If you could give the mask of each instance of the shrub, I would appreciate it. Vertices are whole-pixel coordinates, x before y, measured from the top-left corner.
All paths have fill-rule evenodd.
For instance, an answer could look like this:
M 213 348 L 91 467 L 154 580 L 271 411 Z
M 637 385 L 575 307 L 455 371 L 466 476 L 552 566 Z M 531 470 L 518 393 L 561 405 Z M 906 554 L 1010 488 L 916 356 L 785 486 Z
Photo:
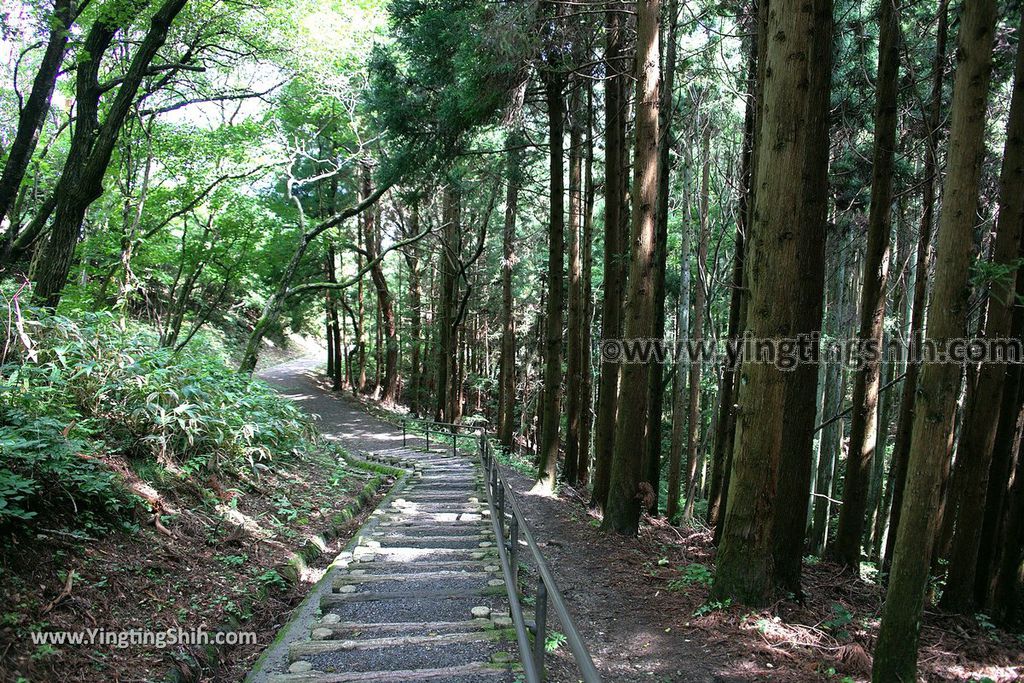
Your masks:
M 310 422 L 293 403 L 279 396 L 263 383 L 232 371 L 221 354 L 201 345 L 178 352 L 160 346 L 152 329 L 101 312 L 64 317 L 11 306 L 0 364 L 0 525 L 26 522 L 49 504 L 74 511 L 98 507 L 117 513 L 126 500 L 108 463 L 112 457 L 143 465 L 154 462 L 184 478 L 199 473 L 265 469 L 272 458 L 297 454 L 309 448 L 316 435 Z M 14 297 L 0 288 L 10 303 Z

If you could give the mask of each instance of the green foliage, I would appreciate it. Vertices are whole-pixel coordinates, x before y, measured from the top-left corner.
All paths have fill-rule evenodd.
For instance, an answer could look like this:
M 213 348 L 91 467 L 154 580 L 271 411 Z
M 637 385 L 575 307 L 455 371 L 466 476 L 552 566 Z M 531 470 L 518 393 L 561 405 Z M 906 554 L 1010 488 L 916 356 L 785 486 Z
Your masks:
M 695 585 L 710 586 L 713 581 L 713 573 L 707 566 L 697 563 L 691 563 L 682 568 L 682 576 L 678 579 L 671 581 L 667 587 L 671 590 L 681 590 L 684 588 Z
M 381 127 L 397 145 L 401 156 L 386 172 L 399 172 L 428 162 L 452 158 L 463 147 L 477 127 L 496 122 L 496 114 L 509 103 L 516 88 L 525 81 L 528 61 L 537 51 L 536 34 L 533 30 L 535 6 L 531 4 L 490 5 L 462 0 L 393 0 L 390 9 L 394 43 L 376 46 L 369 63 L 370 72 L 369 107 L 378 117 Z
M 554 652 L 567 642 L 567 637 L 562 633 L 557 631 L 548 632 L 545 642 L 545 651 L 549 653 Z
M 849 638 L 849 634 L 847 628 L 853 621 L 853 615 L 846 607 L 839 603 L 834 603 L 831 607 L 831 617 L 822 622 L 822 626 L 828 630 L 836 634 L 837 638 L 844 639 Z
M 44 314 L 32 310 L 19 323 L 25 334 L 8 340 L 9 353 L 0 368 L 0 526 L 23 523 L 43 512 L 87 514 L 98 510 L 116 518 L 133 502 L 119 481 L 130 469 L 155 477 L 167 473 L 181 478 L 212 471 L 234 472 L 246 467 L 259 473 L 270 459 L 306 451 L 315 435 L 311 424 L 294 405 L 262 384 L 230 371 L 219 354 L 202 347 L 179 353 L 158 346 L 155 334 L 144 326 L 128 324 L 108 313 L 84 314 L 74 318 Z
M 721 611 L 729 608 L 732 604 L 732 598 L 727 598 L 726 600 L 722 601 L 715 600 L 704 603 L 694 611 L 692 616 L 697 617 L 702 617 L 717 611 Z
M 287 581 L 274 569 L 269 569 L 259 574 L 256 578 L 261 584 L 268 588 L 280 590 L 286 589 L 288 585 Z
M 241 555 L 233 555 L 218 555 L 215 559 L 227 566 L 236 567 L 243 566 L 248 559 L 248 556 L 243 554 Z

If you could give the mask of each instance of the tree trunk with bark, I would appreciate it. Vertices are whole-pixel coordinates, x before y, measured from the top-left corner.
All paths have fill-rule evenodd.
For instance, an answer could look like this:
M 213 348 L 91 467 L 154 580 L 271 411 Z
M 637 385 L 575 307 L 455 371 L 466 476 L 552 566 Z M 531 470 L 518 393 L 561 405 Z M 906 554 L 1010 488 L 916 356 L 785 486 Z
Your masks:
M 820 132 L 827 117 L 830 69 L 819 61 L 826 45 L 831 46 L 831 2 L 817 0 L 809 5 L 795 0 L 775 0 L 767 14 L 764 35 L 768 37 L 765 56 L 761 131 L 757 156 L 757 185 L 747 260 L 750 292 L 748 327 L 755 338 L 792 338 L 813 328 L 802 329 L 808 314 L 793 308 L 821 307 L 821 283 L 814 272 L 808 278 L 803 270 L 814 269 L 812 247 L 818 247 L 823 226 L 817 216 L 818 195 L 824 188 L 824 167 L 819 163 Z M 783 460 L 782 446 L 791 393 L 805 389 L 798 372 L 787 372 L 768 363 L 748 361 L 743 364 L 733 472 L 712 594 L 718 599 L 730 598 L 752 605 L 765 605 L 776 590 L 776 519 L 781 505 L 799 509 L 801 532 L 807 491 L 800 500 L 778 498 Z M 804 429 L 802 415 L 788 428 Z M 814 412 L 812 404 L 807 434 L 813 430 Z M 809 451 L 791 456 L 810 459 Z M 809 461 L 806 484 L 809 491 Z
M 70 35 L 70 30 L 76 15 L 76 3 L 72 0 L 55 0 L 50 21 L 50 31 L 45 50 L 36 73 L 29 96 L 21 108 L 14 138 L 10 145 L 0 178 L 0 222 L 10 213 L 37 143 L 39 133 L 45 120 Z M 4 237 L 0 250 L 0 263 L 8 256 L 10 247 L 18 236 L 15 231 L 17 223 L 12 215 L 10 223 L 11 232 Z
M 844 372 L 841 364 L 833 363 L 824 368 L 824 396 L 822 414 L 823 422 L 829 422 L 820 430 L 818 464 L 813 503 L 811 529 L 807 549 L 813 554 L 819 555 L 823 552 L 827 539 L 831 504 L 831 491 L 835 466 L 841 455 L 843 420 L 834 418 L 841 412 L 845 391 Z M 847 243 L 845 232 L 835 228 L 830 236 L 831 250 L 829 271 L 832 275 L 828 285 L 825 330 L 831 339 L 841 339 L 843 334 L 842 321 L 846 303 L 847 258 L 845 252 Z
M 622 229 L 625 178 L 623 173 L 626 139 L 626 113 L 627 99 L 625 87 L 628 62 L 625 52 L 626 15 L 622 4 L 615 4 L 606 11 L 606 46 L 604 60 L 609 75 L 605 80 L 605 213 L 603 265 L 602 340 L 615 340 L 622 336 L 623 291 L 625 284 L 624 255 L 628 249 Z M 619 386 L 618 381 L 619 365 L 606 359 L 602 353 L 601 358 L 594 440 L 595 470 L 591 506 L 604 508 L 609 489 Z
M 704 121 L 702 137 L 702 166 L 699 208 L 699 227 L 696 269 L 696 290 L 691 330 L 691 341 L 698 349 L 703 342 L 704 331 L 704 313 L 707 297 L 707 288 L 705 274 L 708 248 L 709 228 L 711 152 L 710 143 L 712 131 L 710 121 Z M 700 393 L 703 364 L 706 359 L 700 358 L 689 364 L 689 408 L 687 438 L 687 480 L 686 501 L 682 515 L 683 522 L 688 523 L 692 518 L 697 492 L 698 468 L 698 454 L 701 422 Z
M 947 0 L 939 0 L 936 51 L 933 62 L 932 86 L 926 143 L 922 197 L 923 212 L 919 226 L 913 299 L 911 310 L 911 342 L 920 346 L 923 336 L 928 286 L 928 274 L 931 263 L 931 239 L 935 201 L 935 188 L 938 178 L 938 149 L 942 112 L 942 95 L 946 57 L 948 18 Z M 915 405 L 920 367 L 918 363 L 911 361 L 907 366 L 902 392 L 892 455 L 893 489 L 889 515 L 889 526 L 882 566 L 884 574 L 890 569 L 899 524 L 905 487 L 911 435 L 915 414 Z
M 171 25 L 188 0 L 165 0 L 150 20 L 150 26 L 135 52 L 102 124 L 99 120 L 100 100 L 104 89 L 98 80 L 101 61 L 120 27 L 116 16 L 104 13 L 95 21 L 81 49 L 92 58 L 80 61 L 76 77 L 76 126 L 65 165 L 55 191 L 56 203 L 53 220 L 46 244 L 42 245 L 33 297 L 35 301 L 50 308 L 56 308 L 67 279 L 87 209 L 103 192 L 103 179 L 120 132 L 136 98 L 138 90 L 156 53 L 164 43 Z
M 755 135 L 758 39 L 757 4 L 755 0 L 748 8 L 745 23 L 747 30 L 746 96 L 741 157 L 741 181 L 731 278 L 730 305 L 727 332 L 727 343 L 734 346 L 738 344 L 743 324 L 741 320 L 741 302 L 743 298 L 745 243 L 748 230 L 752 195 L 752 157 Z M 715 532 L 715 541 L 719 538 L 727 493 L 728 474 L 731 467 L 735 430 L 735 402 L 738 388 L 736 384 L 739 367 L 738 361 L 724 366 L 718 402 L 707 517 L 707 523 Z
M 570 142 L 569 157 L 569 197 L 568 310 L 566 356 L 566 424 L 567 428 L 563 477 L 569 486 L 577 486 L 580 452 L 580 434 L 582 417 L 583 399 L 580 390 L 582 383 L 582 327 L 585 323 L 583 316 L 583 292 L 581 250 L 581 223 L 583 207 L 583 112 L 579 83 L 570 85 L 572 92 L 569 105 Z
M 582 263 L 583 273 L 583 319 L 581 343 L 581 361 L 583 369 L 580 391 L 583 398 L 578 469 L 578 478 L 580 486 L 586 486 L 589 480 L 590 455 L 592 435 L 593 413 L 592 328 L 594 315 L 592 278 L 593 264 L 593 215 L 595 196 L 595 185 L 593 177 L 593 115 L 594 111 L 592 83 L 587 81 L 587 107 L 584 182 L 583 249 Z
M 658 181 L 659 103 L 659 28 L 660 0 L 641 0 L 637 5 L 637 20 L 635 157 L 632 199 L 633 203 L 631 236 L 632 248 L 624 314 L 623 338 L 627 340 L 650 338 L 654 330 L 656 312 L 655 289 Z M 641 488 L 643 453 L 636 445 L 643 443 L 649 396 L 649 363 L 623 363 L 619 375 L 620 399 L 615 422 L 613 457 L 608 499 L 602 529 L 634 536 L 638 529 L 643 500 L 656 493 Z
M 513 268 L 517 260 L 515 252 L 515 234 L 518 209 L 519 190 L 522 181 L 521 166 L 523 140 L 519 131 L 512 131 L 507 137 L 508 156 L 507 161 L 507 180 L 503 240 L 503 255 L 501 267 L 502 297 L 502 329 L 499 380 L 499 395 L 498 428 L 499 442 L 507 451 L 511 451 L 513 444 L 513 430 L 515 395 L 515 366 L 516 346 L 512 283 Z
M 935 533 L 941 486 L 948 466 L 962 367 L 951 363 L 930 363 L 921 369 L 907 471 L 907 484 L 873 668 L 873 681 L 913 680 L 916 676 L 918 639 Z M 941 348 L 964 335 L 967 322 L 970 266 L 972 259 L 972 234 L 979 200 L 978 188 L 984 145 L 986 103 L 992 67 L 992 53 L 996 21 L 995 0 L 977 0 L 963 6 L 953 94 L 947 173 L 938 230 L 938 255 L 933 296 L 941 305 L 931 307 L 927 329 L 928 339 Z
M 407 393 L 409 406 L 414 415 L 420 415 L 423 408 L 424 381 L 423 362 L 423 349 L 422 280 L 420 260 L 418 249 L 414 246 L 404 251 L 404 256 L 408 271 L 408 291 L 410 323 L 409 332 L 411 350 L 410 357 L 410 381 Z M 419 233 L 420 217 L 420 205 L 418 199 L 414 199 L 410 212 L 409 230 L 404 236 L 409 237 Z
M 947 580 L 941 604 L 944 609 L 972 615 L 977 607 L 975 599 L 975 581 L 990 471 L 1002 397 L 1009 367 L 1004 363 L 982 362 L 975 384 L 985 393 L 985 399 L 976 401 L 963 426 L 957 458 L 962 476 L 960 502 L 955 512 L 955 528 L 949 559 Z M 1018 46 L 1000 182 L 999 209 L 992 263 L 1005 274 L 990 285 L 985 337 L 994 340 L 1010 337 L 1015 302 L 1022 229 L 1024 225 L 1024 49 Z M 1017 34 L 1024 32 L 1024 21 Z
M 889 263 L 894 156 L 897 125 L 897 99 L 899 64 L 899 19 L 894 0 L 882 0 L 880 4 L 878 61 L 871 194 L 858 338 L 866 354 L 873 345 L 880 352 L 883 338 Z M 844 485 L 844 492 L 834 549 L 835 559 L 859 576 L 862 543 L 871 468 L 876 454 L 878 431 L 878 409 L 881 363 L 880 357 L 867 356 L 855 375 L 853 394 L 851 432 Z
M 563 92 L 564 78 L 557 70 L 544 73 L 545 97 L 549 130 L 550 152 L 549 160 L 550 186 L 548 238 L 547 298 L 544 349 L 544 394 L 537 480 L 533 490 L 548 495 L 554 491 L 560 448 L 560 415 L 562 372 L 564 233 L 564 143 L 563 138 L 565 106 Z
M 810 495 L 813 459 L 813 441 L 817 409 L 816 399 L 818 342 L 822 324 L 826 224 L 828 213 L 829 120 L 832 67 L 833 1 L 825 0 L 813 6 L 812 68 L 809 74 L 805 124 L 807 130 L 802 175 L 804 179 L 803 196 L 798 217 L 802 230 L 797 245 L 797 280 L 800 284 L 795 293 L 790 295 L 793 307 L 793 329 L 799 338 L 812 340 L 804 346 L 813 362 L 800 361 L 791 374 L 782 413 L 777 494 L 778 500 L 786 502 L 773 510 L 772 530 L 774 582 L 779 589 L 801 595 L 800 577 L 806 537 L 806 511 Z
M 373 263 L 370 272 L 377 294 L 379 316 L 378 325 L 378 354 L 377 373 L 380 374 L 380 364 L 379 352 L 383 335 L 384 353 L 384 367 L 383 378 L 378 384 L 379 401 L 387 405 L 393 404 L 397 397 L 399 379 L 398 374 L 398 342 L 395 303 L 383 271 L 383 258 L 381 258 L 381 235 L 380 216 L 367 212 L 368 222 L 366 229 L 366 248 L 368 260 Z M 372 186 L 369 168 L 364 166 L 363 177 L 363 195 L 369 197 L 372 193 Z

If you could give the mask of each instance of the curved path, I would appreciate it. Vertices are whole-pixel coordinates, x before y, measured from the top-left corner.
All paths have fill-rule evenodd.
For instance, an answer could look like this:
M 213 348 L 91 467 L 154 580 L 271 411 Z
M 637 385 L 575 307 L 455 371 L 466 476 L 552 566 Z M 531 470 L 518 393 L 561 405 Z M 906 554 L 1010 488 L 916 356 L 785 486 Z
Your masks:
M 364 412 L 352 399 L 324 391 L 317 359 L 300 359 L 267 370 L 260 376 L 319 418 L 319 428 L 329 438 L 340 441 L 352 455 L 395 460 L 413 469 L 411 475 L 393 491 L 358 533 L 354 547 L 342 554 L 249 676 L 249 680 L 277 683 L 342 683 L 358 681 L 392 682 L 433 680 L 454 683 L 486 683 L 512 681 L 515 644 L 510 638 L 505 591 L 489 521 L 480 503 L 480 468 L 474 459 L 446 451 L 426 451 L 412 438 L 405 447 L 394 427 Z

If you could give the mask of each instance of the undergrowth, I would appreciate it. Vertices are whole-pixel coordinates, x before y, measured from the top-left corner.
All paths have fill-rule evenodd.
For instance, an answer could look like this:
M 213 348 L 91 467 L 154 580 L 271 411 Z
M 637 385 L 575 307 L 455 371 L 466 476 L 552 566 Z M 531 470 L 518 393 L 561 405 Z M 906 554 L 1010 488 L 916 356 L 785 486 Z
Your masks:
M 5 334 L 0 345 L 0 530 L 16 532 L 44 518 L 58 517 L 70 527 L 129 520 L 129 512 L 143 502 L 125 482 L 136 473 L 166 472 L 182 480 L 201 480 L 208 474 L 228 475 L 247 470 L 257 474 L 268 469 L 275 458 L 288 458 L 312 448 L 316 435 L 310 422 L 289 400 L 280 397 L 263 383 L 238 374 L 226 364 L 226 354 L 198 338 L 180 352 L 160 347 L 153 329 L 106 312 L 62 316 L 27 307 L 13 289 L 0 287 L 0 313 L 5 314 Z

